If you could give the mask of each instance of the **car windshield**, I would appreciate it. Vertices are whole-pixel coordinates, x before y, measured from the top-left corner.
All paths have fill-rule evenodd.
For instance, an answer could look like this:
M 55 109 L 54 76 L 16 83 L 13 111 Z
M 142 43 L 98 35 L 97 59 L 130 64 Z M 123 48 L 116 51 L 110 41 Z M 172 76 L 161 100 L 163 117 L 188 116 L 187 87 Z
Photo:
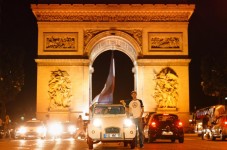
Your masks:
M 171 121 L 172 122 L 177 120 L 179 118 L 175 115 L 155 115 L 154 118 L 154 120 L 162 122 L 161 121 L 163 122 L 166 121 Z
M 43 125 L 39 122 L 28 122 L 27 121 L 26 126 L 33 127 L 39 126 Z
M 122 106 L 98 106 L 96 107 L 95 108 L 94 113 L 97 114 L 125 114 L 125 108 Z

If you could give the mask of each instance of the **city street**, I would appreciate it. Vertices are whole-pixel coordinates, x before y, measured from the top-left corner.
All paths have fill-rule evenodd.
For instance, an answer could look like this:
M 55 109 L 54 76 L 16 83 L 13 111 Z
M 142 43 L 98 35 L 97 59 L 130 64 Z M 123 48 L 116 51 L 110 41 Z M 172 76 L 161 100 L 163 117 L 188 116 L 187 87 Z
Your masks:
M 38 140 L 33 139 L 23 140 L 18 140 L 20 139 L 13 140 L 5 139 L 1 139 L 0 142 L 0 149 L 3 150 L 88 150 L 87 142 L 83 140 L 65 139 L 59 140 L 61 139 L 52 140 L 54 139 Z M 152 143 L 146 143 L 144 146 L 144 150 L 164 150 L 162 149 L 169 150 L 209 150 L 225 150 L 227 146 L 227 139 L 226 141 L 222 141 L 218 139 L 216 141 L 206 140 L 201 140 L 201 138 L 195 135 L 186 135 L 185 138 L 185 142 L 182 144 L 177 141 L 175 143 L 171 143 L 170 140 L 157 140 L 156 142 Z M 124 148 L 123 143 L 97 143 L 99 144 L 94 144 L 94 150 L 115 150 L 130 149 L 130 147 L 125 147 Z M 140 148 L 136 148 L 134 149 L 138 149 Z

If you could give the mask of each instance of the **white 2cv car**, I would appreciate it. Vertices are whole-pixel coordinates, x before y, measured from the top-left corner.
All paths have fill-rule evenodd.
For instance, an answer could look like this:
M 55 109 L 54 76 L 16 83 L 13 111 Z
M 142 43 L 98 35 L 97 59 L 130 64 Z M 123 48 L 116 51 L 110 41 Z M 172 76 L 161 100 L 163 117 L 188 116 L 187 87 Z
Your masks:
M 87 132 L 88 136 L 87 137 L 87 141 L 89 148 L 89 149 L 93 149 L 93 144 L 101 141 L 102 143 L 107 142 L 124 142 L 124 146 L 128 146 L 128 142 L 133 150 L 135 147 L 136 127 L 132 120 L 129 118 L 127 116 L 125 108 L 122 104 L 93 104 L 91 108 L 90 121 L 88 125 Z

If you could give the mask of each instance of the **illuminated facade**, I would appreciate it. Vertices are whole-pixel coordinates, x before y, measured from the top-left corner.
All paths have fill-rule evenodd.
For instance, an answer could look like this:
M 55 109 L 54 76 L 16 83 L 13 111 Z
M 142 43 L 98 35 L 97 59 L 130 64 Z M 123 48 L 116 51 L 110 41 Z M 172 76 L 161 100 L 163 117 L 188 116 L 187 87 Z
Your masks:
M 36 59 L 37 65 L 37 118 L 44 119 L 47 114 L 53 119 L 60 118 L 66 120 L 71 120 L 81 113 L 88 112 L 89 106 L 89 102 L 92 97 L 92 74 L 94 70 L 92 66 L 95 59 L 103 52 L 112 49 L 120 51 L 124 53 L 130 58 L 134 65 L 132 69 L 134 74 L 134 89 L 137 90 L 139 98 L 143 99 L 145 106 L 145 112 L 163 111 L 177 113 L 186 121 L 189 114 L 189 66 L 190 60 L 188 57 L 188 26 L 189 20 L 194 11 L 195 6 L 191 4 L 165 4 L 131 4 L 133 5 L 125 4 L 71 4 L 36 4 L 32 4 L 32 10 L 37 19 L 38 27 L 38 59 Z

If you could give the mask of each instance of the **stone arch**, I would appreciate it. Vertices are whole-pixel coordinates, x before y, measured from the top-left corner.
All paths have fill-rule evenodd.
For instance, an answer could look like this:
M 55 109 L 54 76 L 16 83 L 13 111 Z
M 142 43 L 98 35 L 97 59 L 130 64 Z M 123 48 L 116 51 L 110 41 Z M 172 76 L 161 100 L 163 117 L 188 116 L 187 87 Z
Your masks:
M 101 33 L 100 33 L 92 38 L 88 43 L 85 49 L 85 53 L 89 56 L 89 59 L 92 65 L 97 56 L 103 52 L 109 50 L 118 50 L 124 53 L 129 56 L 133 63 L 135 63 L 139 54 L 141 53 L 141 48 L 136 40 L 132 37 L 126 33 L 121 31 L 105 31 Z
M 85 53 L 87 53 L 89 57 L 90 62 L 89 69 L 89 87 L 92 87 L 92 73 L 94 72 L 94 68 L 92 66 L 96 58 L 102 53 L 109 50 L 116 50 L 120 51 L 124 53 L 130 58 L 133 63 L 134 67 L 133 66 L 132 71 L 134 74 L 134 88 L 136 91 L 137 83 L 137 79 L 136 81 L 137 73 L 137 58 L 140 53 L 141 53 L 141 49 L 139 45 L 136 40 L 127 34 L 123 32 L 119 31 L 106 31 L 97 35 L 90 40 L 87 45 L 85 49 Z M 92 100 L 92 88 L 89 88 L 89 93 L 90 103 Z

